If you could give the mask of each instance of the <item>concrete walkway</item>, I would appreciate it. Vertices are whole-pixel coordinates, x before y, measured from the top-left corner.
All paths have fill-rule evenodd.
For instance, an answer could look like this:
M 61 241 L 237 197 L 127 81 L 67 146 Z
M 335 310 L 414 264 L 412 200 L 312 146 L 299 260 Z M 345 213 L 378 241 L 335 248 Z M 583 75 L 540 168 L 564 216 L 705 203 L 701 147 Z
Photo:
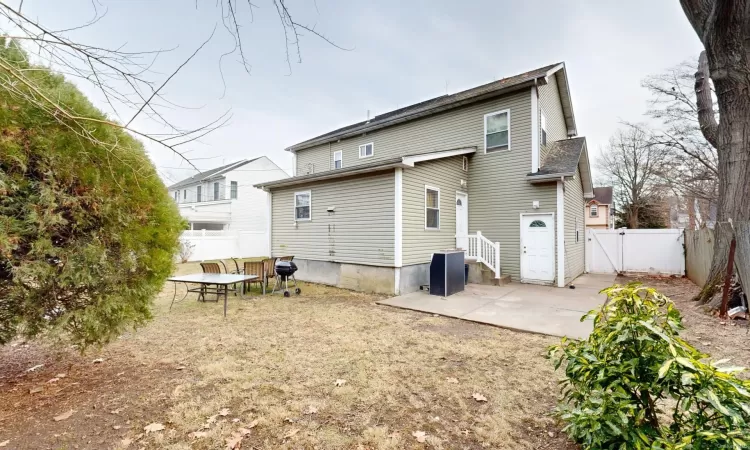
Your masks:
M 591 331 L 593 326 L 591 321 L 580 322 L 580 318 L 587 312 L 600 306 L 606 298 L 598 291 L 613 284 L 616 275 L 603 275 L 585 274 L 573 281 L 574 289 L 514 283 L 502 287 L 471 284 L 467 285 L 464 291 L 449 297 L 436 296 L 420 291 L 380 301 L 378 304 L 437 314 L 517 330 L 562 337 L 585 338 Z

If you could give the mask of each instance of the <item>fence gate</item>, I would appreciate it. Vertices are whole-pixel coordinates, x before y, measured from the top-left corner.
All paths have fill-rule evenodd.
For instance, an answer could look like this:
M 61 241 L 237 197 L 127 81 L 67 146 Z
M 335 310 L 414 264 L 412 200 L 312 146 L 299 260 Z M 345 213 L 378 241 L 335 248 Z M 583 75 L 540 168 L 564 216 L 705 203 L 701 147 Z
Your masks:
M 655 273 L 667 275 L 685 275 L 684 233 L 682 229 L 618 229 L 614 230 L 588 229 L 586 247 L 586 272 L 596 273 L 642 272 Z

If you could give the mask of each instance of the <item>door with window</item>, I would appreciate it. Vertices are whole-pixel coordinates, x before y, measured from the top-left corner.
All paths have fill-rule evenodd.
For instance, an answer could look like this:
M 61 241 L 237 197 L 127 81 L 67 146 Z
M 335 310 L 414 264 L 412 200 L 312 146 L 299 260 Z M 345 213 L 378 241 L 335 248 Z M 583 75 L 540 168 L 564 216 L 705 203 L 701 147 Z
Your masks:
M 521 276 L 524 281 L 532 281 L 551 282 L 555 278 L 554 219 L 553 213 L 547 214 L 528 214 L 522 216 L 521 227 Z
M 468 250 L 468 206 L 467 202 L 468 198 L 467 194 L 458 192 L 456 194 L 456 248 Z

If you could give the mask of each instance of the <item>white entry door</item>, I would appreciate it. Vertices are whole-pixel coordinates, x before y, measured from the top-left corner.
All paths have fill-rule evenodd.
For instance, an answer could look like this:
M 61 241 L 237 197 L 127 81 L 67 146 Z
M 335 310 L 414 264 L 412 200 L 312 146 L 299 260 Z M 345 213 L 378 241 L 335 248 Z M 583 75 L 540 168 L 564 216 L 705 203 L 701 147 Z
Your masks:
M 521 227 L 521 264 L 523 280 L 550 282 L 555 279 L 554 216 L 550 214 L 531 214 L 522 216 Z
M 468 198 L 467 194 L 456 192 L 456 248 L 467 250 L 468 248 L 468 206 L 467 204 Z

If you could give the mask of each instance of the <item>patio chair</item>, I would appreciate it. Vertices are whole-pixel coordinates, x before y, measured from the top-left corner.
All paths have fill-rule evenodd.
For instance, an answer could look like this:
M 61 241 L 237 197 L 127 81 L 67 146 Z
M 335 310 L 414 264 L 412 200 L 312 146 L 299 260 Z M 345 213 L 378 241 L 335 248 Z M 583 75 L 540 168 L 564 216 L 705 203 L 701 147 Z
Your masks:
M 275 266 L 277 259 L 272 257 L 263 260 L 262 262 L 264 266 L 264 280 L 265 286 L 268 286 L 269 280 L 276 277 Z
M 294 258 L 294 256 L 284 256 L 279 258 L 280 261 L 292 261 Z
M 218 285 L 201 285 L 198 298 L 199 301 L 206 301 L 206 294 L 211 293 L 218 295 L 215 301 L 218 301 L 219 287 Z M 201 262 L 200 265 L 204 273 L 220 274 L 222 273 L 219 264 L 214 262 Z
M 266 270 L 265 266 L 264 261 L 245 261 L 244 264 L 244 274 L 251 275 L 256 275 L 259 277 L 255 280 L 245 282 L 244 288 L 246 292 L 251 284 L 257 283 L 261 284 L 263 290 L 263 294 L 265 295 L 266 279 Z
M 243 273 L 242 269 L 240 269 L 237 258 L 231 258 L 235 266 L 235 271 L 231 272 L 234 274 L 239 274 Z

